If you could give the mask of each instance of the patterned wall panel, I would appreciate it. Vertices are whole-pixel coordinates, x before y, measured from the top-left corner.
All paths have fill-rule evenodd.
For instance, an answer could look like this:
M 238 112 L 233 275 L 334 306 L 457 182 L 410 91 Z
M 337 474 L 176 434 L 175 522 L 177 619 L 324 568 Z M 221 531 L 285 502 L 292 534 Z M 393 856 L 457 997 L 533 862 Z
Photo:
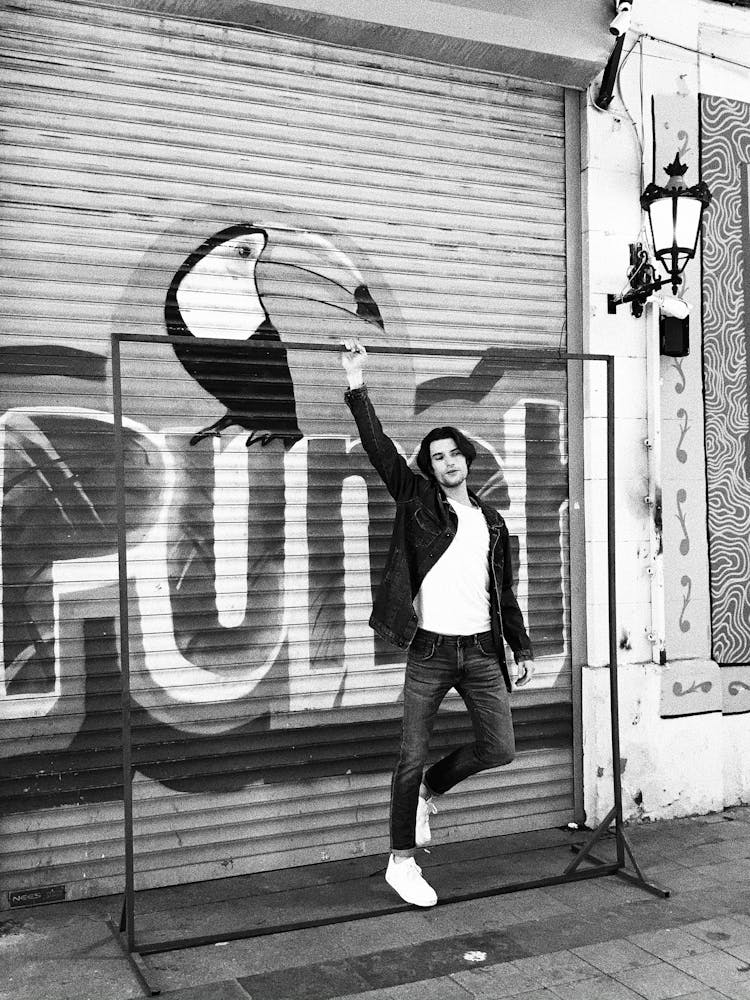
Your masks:
M 676 679 L 664 674 L 663 714 L 690 714 L 709 710 L 711 698 L 704 688 L 705 677 L 689 697 L 678 697 L 672 687 L 679 681 L 681 692 L 693 688 L 693 661 L 699 659 L 708 664 L 710 656 L 710 604 L 708 588 L 708 554 L 705 528 L 706 516 L 703 380 L 700 346 L 700 323 L 701 277 L 700 258 L 687 265 L 679 292 L 691 308 L 691 353 L 681 358 L 660 357 L 661 388 L 662 530 L 664 562 L 665 648 L 670 671 L 676 670 L 678 661 L 688 661 L 687 674 Z M 673 160 L 676 152 L 687 166 L 686 182 L 689 186 L 700 180 L 698 111 L 693 93 L 657 95 L 655 99 L 656 141 L 655 180 L 662 184 L 668 178 L 663 168 Z
M 750 310 L 747 263 L 749 249 L 747 167 L 750 158 L 750 104 L 706 95 L 701 96 L 702 174 L 714 197 L 707 211 L 704 234 L 704 285 L 703 318 L 709 549 L 714 659 L 725 665 L 750 662 L 750 539 L 750 433 L 749 416 L 750 380 L 748 365 L 750 338 Z

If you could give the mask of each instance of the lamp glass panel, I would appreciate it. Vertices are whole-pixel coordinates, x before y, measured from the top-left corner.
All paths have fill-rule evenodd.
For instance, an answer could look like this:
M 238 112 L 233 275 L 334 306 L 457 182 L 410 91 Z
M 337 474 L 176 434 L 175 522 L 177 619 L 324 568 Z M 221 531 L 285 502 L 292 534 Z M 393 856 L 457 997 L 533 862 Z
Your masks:
M 673 214 L 673 199 L 669 197 L 664 197 L 656 200 L 650 205 L 648 210 L 650 219 L 655 253 L 658 258 L 672 249 L 674 237 Z
M 698 199 L 687 197 L 682 197 L 677 200 L 677 216 L 675 230 L 675 242 L 680 249 L 688 251 L 689 256 L 693 253 L 696 244 L 701 217 L 702 205 Z

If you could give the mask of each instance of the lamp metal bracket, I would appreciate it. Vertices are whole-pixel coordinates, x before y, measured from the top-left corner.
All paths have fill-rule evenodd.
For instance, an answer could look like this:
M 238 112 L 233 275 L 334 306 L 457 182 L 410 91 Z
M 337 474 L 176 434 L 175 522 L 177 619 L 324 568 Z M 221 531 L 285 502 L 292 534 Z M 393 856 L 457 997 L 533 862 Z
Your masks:
M 666 278 L 657 278 L 655 270 L 649 259 L 648 253 L 641 243 L 630 243 L 630 267 L 628 274 L 629 290 L 623 294 L 618 296 L 610 293 L 607 297 L 608 314 L 615 314 L 618 307 L 623 304 L 630 303 L 632 315 L 638 319 L 643 313 L 643 308 L 648 298 L 656 291 L 660 290 L 664 285 L 675 281 L 679 284 L 681 280 L 679 276 Z

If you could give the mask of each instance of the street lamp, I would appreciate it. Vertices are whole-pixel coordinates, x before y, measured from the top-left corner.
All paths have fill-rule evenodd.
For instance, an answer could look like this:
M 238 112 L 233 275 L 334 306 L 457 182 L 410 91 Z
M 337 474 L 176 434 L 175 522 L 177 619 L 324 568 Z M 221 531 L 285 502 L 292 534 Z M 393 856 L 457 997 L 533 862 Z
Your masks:
M 670 276 L 673 294 L 677 294 L 677 287 L 681 282 L 680 276 L 686 265 L 695 255 L 703 212 L 711 200 L 711 194 L 706 184 L 701 181 L 688 189 L 684 179 L 687 166 L 682 164 L 678 152 L 672 164 L 663 168 L 670 178 L 664 188 L 653 183 L 649 184 L 641 196 L 641 207 L 648 212 L 655 255 Z
M 712 198 L 706 183 L 700 181 L 688 189 L 684 179 L 687 168 L 681 161 L 678 152 L 672 163 L 664 169 L 670 178 L 664 187 L 651 182 L 645 189 L 640 200 L 642 208 L 648 213 L 654 254 L 667 273 L 668 278 L 658 278 L 648 260 L 648 255 L 640 244 L 631 244 L 631 270 L 628 275 L 630 290 L 621 296 L 608 295 L 608 313 L 614 313 L 619 305 L 630 301 L 634 317 L 641 316 L 645 302 L 652 293 L 671 283 L 674 295 L 682 281 L 681 274 L 689 260 L 695 256 L 703 213 Z

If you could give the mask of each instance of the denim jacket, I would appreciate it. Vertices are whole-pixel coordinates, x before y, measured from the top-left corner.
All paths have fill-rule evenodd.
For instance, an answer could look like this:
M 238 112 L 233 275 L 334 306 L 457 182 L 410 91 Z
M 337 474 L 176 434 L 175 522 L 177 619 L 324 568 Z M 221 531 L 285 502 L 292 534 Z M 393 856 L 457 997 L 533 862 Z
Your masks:
M 384 573 L 374 601 L 369 624 L 378 635 L 402 648 L 407 648 L 413 639 L 419 622 L 412 603 L 427 573 L 446 551 L 457 531 L 458 519 L 440 486 L 434 481 L 412 471 L 384 431 L 370 400 L 366 386 L 345 392 L 345 399 L 356 421 L 364 450 L 396 503 L 396 511 L 392 535 Z M 511 684 L 505 654 L 503 637 L 514 652 L 526 651 L 531 655 L 531 644 L 525 629 L 523 617 L 514 593 L 509 534 L 504 519 L 495 509 L 483 503 L 473 492 L 469 491 L 472 500 L 483 512 L 489 529 L 490 597 L 491 627 L 506 687 L 510 692 Z

